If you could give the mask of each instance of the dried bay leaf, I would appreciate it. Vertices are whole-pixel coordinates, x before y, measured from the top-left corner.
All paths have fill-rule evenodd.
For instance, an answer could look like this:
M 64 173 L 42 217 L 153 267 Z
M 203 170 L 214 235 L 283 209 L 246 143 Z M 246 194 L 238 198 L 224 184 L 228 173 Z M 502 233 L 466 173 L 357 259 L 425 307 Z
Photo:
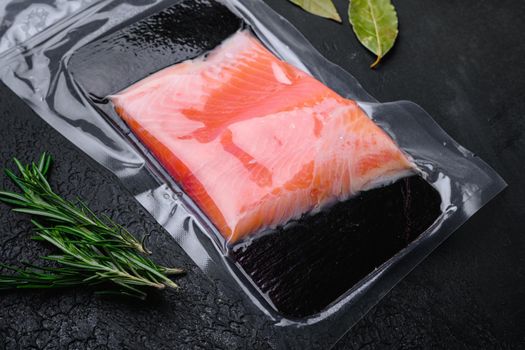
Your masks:
M 326 18 L 331 19 L 338 22 L 342 22 L 341 18 L 334 5 L 332 0 L 288 0 L 291 2 L 300 7 L 306 11 L 315 15 Z
M 393 46 L 398 34 L 398 20 L 396 11 L 390 0 L 351 0 L 349 8 L 349 20 L 358 39 L 367 49 L 377 55 L 377 59 L 370 67 L 375 68 L 380 61 Z

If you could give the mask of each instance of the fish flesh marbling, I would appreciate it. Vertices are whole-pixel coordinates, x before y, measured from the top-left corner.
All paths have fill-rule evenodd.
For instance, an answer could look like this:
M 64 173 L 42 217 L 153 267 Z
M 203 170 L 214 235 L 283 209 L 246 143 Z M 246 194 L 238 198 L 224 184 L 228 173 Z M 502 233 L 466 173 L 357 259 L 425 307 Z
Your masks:
M 110 97 L 119 115 L 214 224 L 228 243 L 238 242 L 253 233 L 278 226 L 309 212 L 316 211 L 363 191 L 400 178 L 412 169 L 412 164 L 389 136 L 370 119 L 353 100 L 344 98 L 308 74 L 279 59 L 267 49 L 248 31 L 240 30 L 206 55 L 179 63 L 159 71 Z

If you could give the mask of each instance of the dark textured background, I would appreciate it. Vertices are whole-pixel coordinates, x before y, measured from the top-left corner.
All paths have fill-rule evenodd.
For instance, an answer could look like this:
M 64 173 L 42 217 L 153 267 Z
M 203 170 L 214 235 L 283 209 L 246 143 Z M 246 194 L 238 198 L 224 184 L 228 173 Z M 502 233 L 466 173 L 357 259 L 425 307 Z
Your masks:
M 366 68 L 374 59 L 357 42 L 349 27 L 313 17 L 282 0 L 267 0 L 275 9 L 294 23 L 323 54 L 355 75 L 369 92 L 382 101 L 406 99 L 419 103 L 457 140 L 492 165 L 509 182 L 509 188 L 472 218 L 395 288 L 337 344 L 336 349 L 408 348 L 525 348 L 525 189 L 522 172 L 525 155 L 525 66 L 522 61 L 525 56 L 525 3 L 521 0 L 412 0 L 394 1 L 399 13 L 401 34 L 396 46 L 376 72 Z M 140 234 L 153 232 L 151 245 L 159 254 L 154 257 L 163 263 L 183 266 L 190 272 L 181 282 L 182 290 L 150 304 L 98 299 L 88 291 L 0 293 L 0 349 L 85 349 L 133 349 L 266 348 L 266 341 L 238 301 L 231 299 L 197 269 L 159 226 L 118 184 L 115 178 L 91 161 L 44 123 L 6 88 L 0 84 L 0 165 L 4 166 L 14 154 L 26 161 L 46 149 L 57 158 L 52 183 L 61 194 L 83 196 L 96 211 L 104 211 Z M 30 229 L 26 219 L 0 205 L 0 261 L 11 263 L 21 260 L 34 260 L 46 250 L 39 244 L 29 241 Z M 345 0 L 335 1 L 346 19 Z M 8 182 L 2 177 L 0 183 L 4 188 Z

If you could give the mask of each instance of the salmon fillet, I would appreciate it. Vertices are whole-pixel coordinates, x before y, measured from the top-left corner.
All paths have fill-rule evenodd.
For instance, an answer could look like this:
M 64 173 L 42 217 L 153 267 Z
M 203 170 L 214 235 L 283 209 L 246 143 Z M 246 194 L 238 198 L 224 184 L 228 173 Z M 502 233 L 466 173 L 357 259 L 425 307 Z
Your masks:
M 405 174 L 413 166 L 389 136 L 368 118 L 355 102 L 342 97 L 309 75 L 273 55 L 249 31 L 239 31 L 207 55 L 166 68 L 136 83 L 125 90 L 110 97 L 118 114 L 208 217 L 229 243 L 235 243 L 254 233 L 283 224 L 306 213 L 319 210 L 335 202 L 344 200 L 360 191 L 376 186 L 386 179 L 395 179 Z

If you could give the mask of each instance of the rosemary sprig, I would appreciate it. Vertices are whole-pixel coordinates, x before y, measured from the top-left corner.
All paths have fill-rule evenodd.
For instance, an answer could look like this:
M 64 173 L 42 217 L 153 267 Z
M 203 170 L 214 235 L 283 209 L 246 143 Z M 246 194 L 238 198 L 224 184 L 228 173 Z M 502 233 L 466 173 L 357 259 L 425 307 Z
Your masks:
M 177 284 L 167 277 L 171 275 L 178 275 L 184 273 L 181 269 L 159 266 L 143 255 L 150 252 L 144 247 L 144 241 L 139 241 L 123 227 L 115 223 L 107 216 L 99 217 L 94 213 L 80 200 L 76 204 L 65 199 L 54 193 L 46 178 L 52 162 L 52 157 L 44 152 L 38 162 L 23 166 L 16 158 L 14 161 L 20 173 L 17 177 L 13 171 L 6 169 L 5 173 L 20 189 L 21 193 L 0 191 L 0 200 L 15 207 L 12 211 L 30 214 L 37 234 L 32 239 L 48 242 L 59 250 L 62 254 L 43 257 L 43 259 L 54 262 L 61 267 L 40 267 L 28 264 L 21 268 L 0 264 L 4 268 L 13 272 L 9 275 L 0 275 L 0 289 L 25 288 L 56 288 L 78 286 L 106 285 L 112 284 L 113 288 L 109 290 L 98 290 L 98 294 L 120 294 L 145 299 L 148 289 L 178 288 Z

